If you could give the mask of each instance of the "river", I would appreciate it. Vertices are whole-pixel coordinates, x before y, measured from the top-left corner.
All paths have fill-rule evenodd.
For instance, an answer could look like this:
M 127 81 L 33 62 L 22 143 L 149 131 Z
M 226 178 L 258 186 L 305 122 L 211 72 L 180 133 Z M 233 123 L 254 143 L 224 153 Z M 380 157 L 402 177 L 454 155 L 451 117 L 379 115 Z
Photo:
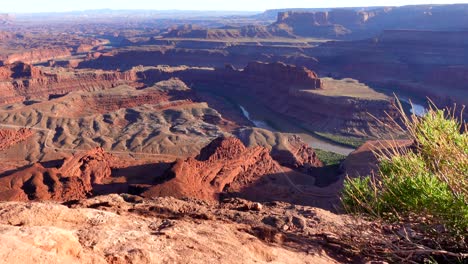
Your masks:
M 420 117 L 425 115 L 427 112 L 427 108 L 422 105 L 418 104 L 417 104 L 406 98 L 400 98 L 400 100 L 407 103 L 411 105 L 411 109 L 410 110 L 412 114 L 416 114 L 415 115 Z
M 272 131 L 274 131 L 275 130 L 266 123 L 266 122 L 258 120 L 254 120 L 250 117 L 250 113 L 242 106 L 239 106 L 244 116 L 256 126 L 254 127 L 256 127 Z
M 347 156 L 351 153 L 354 149 L 331 143 L 327 141 L 320 139 L 305 131 L 301 133 L 294 133 L 298 135 L 307 143 L 313 148 L 336 153 Z M 255 125 L 255 127 L 264 129 L 275 132 L 279 132 L 274 129 L 265 122 L 261 120 L 254 120 L 244 106 L 239 105 L 240 108 L 244 116 Z

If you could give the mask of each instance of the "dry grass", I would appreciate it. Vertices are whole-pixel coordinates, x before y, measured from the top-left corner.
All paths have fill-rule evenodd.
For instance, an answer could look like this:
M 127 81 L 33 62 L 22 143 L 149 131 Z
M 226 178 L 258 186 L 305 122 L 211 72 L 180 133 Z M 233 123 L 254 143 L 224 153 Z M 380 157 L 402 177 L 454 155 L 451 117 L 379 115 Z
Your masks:
M 411 225 L 414 232 L 419 233 L 418 239 L 407 239 L 407 243 L 392 250 L 394 256 L 404 255 L 410 259 L 412 255 L 434 257 L 444 259 L 459 260 L 468 256 L 462 252 L 468 251 L 468 151 L 468 141 L 467 126 L 461 117 L 457 118 L 454 109 L 439 110 L 433 103 L 424 117 L 412 115 L 408 117 L 404 112 L 402 105 L 398 102 L 402 122 L 394 122 L 407 132 L 409 137 L 414 141 L 413 147 L 401 149 L 396 146 L 385 149 L 375 153 L 379 160 L 379 174 L 366 177 L 346 180 L 343 191 L 342 200 L 345 207 L 349 212 L 368 215 L 374 218 L 397 223 Z

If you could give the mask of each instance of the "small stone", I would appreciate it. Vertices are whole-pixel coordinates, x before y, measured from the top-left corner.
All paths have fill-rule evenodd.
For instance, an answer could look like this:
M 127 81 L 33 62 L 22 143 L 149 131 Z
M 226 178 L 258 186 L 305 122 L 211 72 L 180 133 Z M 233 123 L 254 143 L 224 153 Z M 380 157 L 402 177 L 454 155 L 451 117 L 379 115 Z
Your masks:
M 304 217 L 298 216 L 293 216 L 292 221 L 293 225 L 298 228 L 302 230 L 306 228 L 307 226 L 307 222 Z
M 262 219 L 262 222 L 273 227 L 280 229 L 286 224 L 286 222 L 285 220 L 275 216 L 269 216 Z
M 141 203 L 143 202 L 143 198 L 142 197 L 128 194 L 122 194 L 120 195 L 126 202 L 131 203 Z
M 258 203 L 253 203 L 252 206 L 251 210 L 257 211 L 261 211 L 263 207 L 262 204 Z

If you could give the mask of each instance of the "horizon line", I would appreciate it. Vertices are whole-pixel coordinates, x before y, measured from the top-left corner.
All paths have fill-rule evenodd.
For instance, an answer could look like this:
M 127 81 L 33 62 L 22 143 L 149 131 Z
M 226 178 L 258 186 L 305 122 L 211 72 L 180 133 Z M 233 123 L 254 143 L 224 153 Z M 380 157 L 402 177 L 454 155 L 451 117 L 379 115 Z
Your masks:
M 394 7 L 417 6 L 437 6 L 460 5 L 468 5 L 468 3 L 454 3 L 450 4 L 424 4 L 402 5 L 383 5 L 355 6 L 347 6 L 325 7 L 298 7 L 276 8 L 260 10 L 233 10 L 225 9 L 227 10 L 219 9 L 136 9 L 115 9 L 111 8 L 89 9 L 82 9 L 59 11 L 53 11 L 45 12 L 41 11 L 37 12 L 15 12 L 1 11 L 0 9 L 0 14 L 16 15 L 17 14 L 21 15 L 36 14 L 54 14 L 69 13 L 82 12 L 101 11 L 105 10 L 112 11 L 143 11 L 172 12 L 233 12 L 246 13 L 263 12 L 276 10 L 299 9 L 324 9 L 357 8 L 371 8 Z

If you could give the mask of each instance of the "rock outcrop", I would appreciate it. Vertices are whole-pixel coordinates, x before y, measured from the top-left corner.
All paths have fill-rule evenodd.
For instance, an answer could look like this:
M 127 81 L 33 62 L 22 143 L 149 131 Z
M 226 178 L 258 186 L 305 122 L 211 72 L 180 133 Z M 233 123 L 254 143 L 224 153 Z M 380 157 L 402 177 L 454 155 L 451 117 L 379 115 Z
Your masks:
M 110 177 L 111 173 L 110 164 L 112 156 L 104 152 L 102 148 L 97 148 L 86 153 L 78 154 L 64 160 L 62 166 L 48 168 L 38 163 L 30 167 L 0 179 L 0 200 L 7 201 L 49 200 L 62 201 L 76 200 L 85 198 L 92 194 L 94 185 L 101 184 L 103 179 Z
M 466 30 L 468 7 L 465 5 L 422 5 L 420 6 L 386 7 L 368 8 L 347 8 L 325 9 L 313 11 L 302 11 L 298 10 L 278 12 L 277 21 L 268 27 L 270 31 L 278 35 L 290 37 L 310 37 L 333 38 L 363 39 L 375 36 L 384 30 L 395 29 L 428 30 L 445 30 L 449 29 L 455 31 Z
M 0 104 L 20 102 L 32 98 L 48 98 L 51 96 L 63 95 L 73 91 L 91 91 L 107 89 L 123 84 L 129 84 L 133 82 L 137 79 L 136 72 L 130 71 L 125 72 L 115 71 L 104 71 L 100 70 L 92 71 L 83 70 L 63 69 L 40 68 L 22 63 L 16 63 L 0 67 L 0 79 L 6 80 L 0 83 Z
M 24 79 L 39 78 L 43 76 L 41 70 L 37 67 L 21 62 L 15 62 L 15 63 L 2 66 L 0 66 L 0 81 L 10 81 L 14 79 Z
M 190 158 L 186 160 L 180 160 L 176 162 L 166 176 L 165 182 L 152 187 L 142 195 L 146 197 L 166 196 L 181 197 L 191 197 L 208 200 L 217 200 L 222 192 L 242 192 L 245 187 L 251 187 L 263 177 L 280 172 L 278 164 L 270 157 L 268 149 L 261 147 L 246 148 L 240 140 L 235 138 L 218 138 L 212 142 L 201 151 L 197 158 Z
M 166 38 L 182 38 L 197 39 L 220 40 L 226 39 L 247 38 L 254 38 L 267 39 L 273 37 L 272 33 L 268 29 L 267 27 L 258 25 L 250 25 L 239 27 L 233 27 L 214 29 L 208 29 L 192 25 L 183 25 L 178 27 L 169 29 L 169 32 L 163 35 L 165 39 Z
M 326 11 L 316 11 L 312 12 L 302 11 L 292 11 L 278 12 L 277 21 L 268 28 L 275 31 L 279 34 L 292 37 L 311 37 L 334 38 L 350 37 L 353 38 L 359 37 L 363 27 L 365 27 L 372 22 L 373 18 L 385 14 L 391 10 L 387 8 L 378 8 L 371 10 L 339 9 L 333 9 Z
M 0 129 L 0 151 L 3 150 L 7 149 L 12 146 L 27 139 L 35 133 L 32 130 L 23 128 L 21 129 Z
M 0 203 L 0 238 L 3 244 L 0 250 L 0 259 L 6 263 L 44 264 L 49 263 L 111 263 L 115 264 L 126 263 L 152 264 L 157 263 L 224 263 L 228 264 L 241 263 L 304 263 L 331 264 L 347 262 L 336 253 L 342 250 L 340 246 L 328 247 L 326 237 L 338 237 L 342 234 L 351 234 L 354 230 L 346 224 L 352 220 L 349 216 L 337 215 L 320 209 L 283 203 L 257 204 L 254 211 L 247 208 L 250 202 L 238 199 L 230 200 L 223 203 L 209 203 L 195 199 L 183 200 L 168 197 L 151 199 L 144 199 L 126 194 L 118 195 L 114 194 L 68 203 L 69 207 L 55 203 L 34 203 L 14 202 Z
M 292 11 L 278 12 L 277 23 L 293 23 L 302 24 L 309 27 L 314 26 L 336 24 L 340 24 L 348 26 L 351 25 L 360 25 L 367 22 L 371 18 L 375 16 L 375 12 L 365 11 L 357 11 L 350 9 L 333 9 L 329 11 L 309 12 Z
M 383 129 L 378 122 L 372 115 L 380 120 L 389 120 L 389 115 L 395 117 L 396 113 L 392 99 L 376 92 L 368 87 L 363 89 L 363 85 L 358 85 L 362 91 L 353 94 L 347 90 L 348 86 L 357 86 L 352 82 L 347 83 L 343 82 L 338 85 L 333 82 L 326 82 L 322 79 L 318 78 L 317 74 L 303 67 L 290 66 L 282 63 L 261 63 L 253 62 L 243 70 L 238 70 L 228 67 L 224 70 L 218 70 L 220 77 L 212 81 L 212 87 L 216 82 L 225 87 L 227 93 L 248 94 L 254 97 L 257 101 L 274 111 L 291 117 L 302 122 L 316 131 L 323 131 L 358 136 L 377 136 L 387 133 L 388 129 Z M 366 93 L 374 93 L 367 97 Z
M 76 48 L 75 52 L 78 53 L 87 53 L 91 51 L 94 47 L 94 45 L 88 44 L 81 44 Z
M 256 128 L 242 128 L 235 132 L 236 136 L 247 146 L 261 146 L 270 149 L 271 156 L 282 165 L 290 168 L 297 169 L 306 172 L 311 168 L 323 167 L 323 163 L 319 159 L 313 148 L 312 148 L 307 144 L 297 135 L 289 135 L 277 132 L 272 132 L 264 129 Z
M 304 142 L 302 140 L 299 136 L 295 135 L 287 136 L 287 145 L 289 145 L 288 151 L 273 151 L 272 155 L 274 159 L 279 161 L 283 164 L 290 167 L 297 168 L 302 168 L 306 170 L 312 168 L 322 167 L 323 163 L 320 161 L 315 152 L 311 147 Z
M 467 82 L 466 75 L 468 67 L 467 59 L 468 31 L 464 30 L 455 31 L 441 30 L 437 31 L 419 30 L 386 30 L 375 38 L 359 41 L 329 42 L 318 47 L 310 54 L 321 61 L 318 71 L 341 78 L 350 77 L 377 87 L 382 87 L 389 90 L 414 95 L 423 102 L 427 96 L 439 106 L 448 106 L 454 103 L 465 105 L 468 103 Z M 405 58 L 403 61 L 397 58 Z
M 334 22 L 335 19 L 340 17 L 333 14 L 336 12 L 305 12 L 289 11 L 287 12 L 282 12 L 278 13 L 278 18 L 276 23 L 271 26 L 276 31 L 283 35 L 293 37 L 297 36 L 304 37 L 340 37 L 351 33 L 351 31 L 343 25 Z M 349 10 L 348 16 L 353 17 L 356 22 L 360 21 L 363 17 L 353 10 Z
M 293 87 L 297 89 L 323 89 L 323 84 L 316 73 L 310 70 L 305 67 L 300 67 L 279 62 L 273 63 L 250 62 L 244 69 L 243 73 L 247 74 L 253 80 L 261 81 L 263 82 L 267 81 L 271 85 L 270 83 L 275 82 L 289 83 Z
M 7 64 L 11 64 L 17 62 L 21 62 L 30 64 L 35 63 L 47 61 L 52 59 L 56 59 L 68 57 L 72 55 L 71 51 L 65 47 L 52 47 L 50 48 L 40 48 L 32 49 L 28 51 L 8 54 L 4 55 L 0 55 L 0 65 L 2 64 L 6 65 Z
M 410 148 L 414 141 L 408 140 L 377 140 L 375 141 L 369 141 L 350 154 L 345 160 L 342 165 L 346 175 L 353 178 L 358 177 L 363 177 L 378 173 L 378 164 L 379 162 L 375 154 L 376 153 L 385 153 L 405 148 Z

